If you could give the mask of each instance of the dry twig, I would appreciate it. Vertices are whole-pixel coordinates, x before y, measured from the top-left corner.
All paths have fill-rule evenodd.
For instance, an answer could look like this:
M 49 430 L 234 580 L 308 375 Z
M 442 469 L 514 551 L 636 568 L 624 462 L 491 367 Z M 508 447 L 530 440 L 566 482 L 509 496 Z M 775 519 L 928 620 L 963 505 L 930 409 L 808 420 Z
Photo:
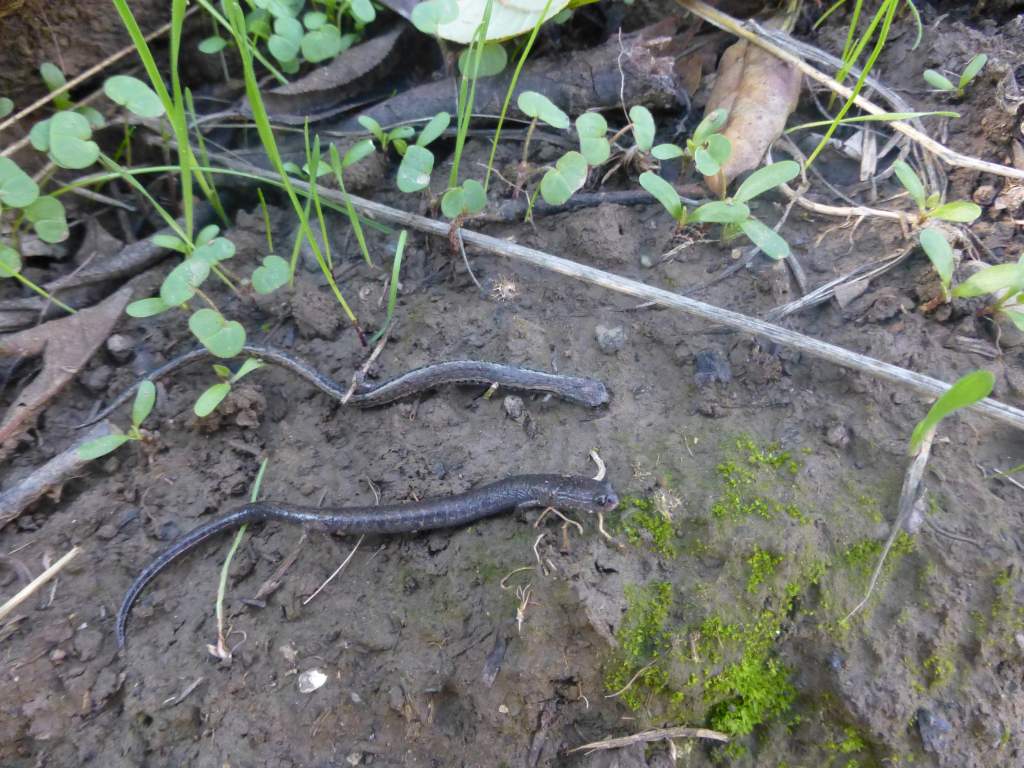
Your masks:
M 698 738 L 724 742 L 728 742 L 731 738 L 726 734 L 721 732 L 703 728 L 681 727 L 676 727 L 650 730 L 624 737 L 602 740 L 582 745 L 569 750 L 568 754 L 583 751 L 592 751 L 616 749 L 639 743 L 646 743 L 663 740 L 670 740 L 680 738 Z
M 60 572 L 70 561 L 80 553 L 80 547 L 74 546 L 68 552 L 0 607 L 0 622 L 4 619 L 20 605 Z

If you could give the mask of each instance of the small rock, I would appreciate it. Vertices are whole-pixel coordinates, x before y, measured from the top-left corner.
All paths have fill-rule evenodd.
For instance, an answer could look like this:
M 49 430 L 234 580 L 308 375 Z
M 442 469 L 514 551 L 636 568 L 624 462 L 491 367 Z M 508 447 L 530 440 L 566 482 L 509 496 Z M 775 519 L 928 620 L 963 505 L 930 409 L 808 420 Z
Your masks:
M 135 346 L 135 341 L 131 336 L 124 334 L 113 334 L 107 340 L 106 347 L 112 358 L 119 363 L 123 363 L 130 359 L 133 353 Z
M 346 762 L 353 766 L 359 765 L 362 761 L 363 757 L 363 753 L 355 751 L 346 756 Z
M 513 395 L 509 395 L 504 398 L 503 405 L 505 411 L 509 418 L 515 421 L 519 421 L 523 418 L 525 411 L 525 404 L 521 397 Z
M 598 325 L 595 330 L 597 343 L 602 352 L 609 355 L 616 354 L 625 346 L 626 340 L 626 333 L 622 326 L 607 327 L 602 325 Z
M 279 650 L 282 655 L 289 664 L 292 664 L 297 660 L 298 652 L 289 642 L 279 648 Z
M 995 200 L 997 195 L 997 191 L 993 185 L 986 184 L 980 186 L 975 189 L 972 195 L 973 201 L 978 205 L 986 207 L 992 204 Z
M 1024 346 L 1024 330 L 1022 330 L 1010 319 L 1004 315 L 996 317 L 996 323 L 992 330 L 993 336 L 998 342 L 999 347 L 1003 349 L 1012 349 Z
M 98 630 L 91 628 L 87 628 L 77 633 L 74 639 L 74 647 L 81 661 L 87 661 L 95 656 L 102 644 L 103 640 L 103 634 Z
M 700 387 L 705 387 L 717 381 L 726 384 L 730 382 L 732 377 L 731 367 L 728 359 L 717 350 L 708 349 L 700 351 L 695 355 L 694 364 L 696 371 L 694 377 L 695 383 Z
M 501 714 L 506 715 L 509 713 L 509 709 L 505 704 L 501 704 L 498 708 L 498 712 Z
M 849 445 L 851 437 L 849 428 L 845 425 L 841 423 L 835 423 L 826 430 L 825 439 L 826 444 L 840 449 L 844 449 Z
M 845 668 L 846 662 L 844 656 L 836 649 L 832 649 L 828 654 L 825 661 L 830 670 L 837 673 L 841 671 Z
M 387 695 L 389 707 L 398 714 L 404 714 L 405 694 L 402 688 L 398 685 L 394 685 L 389 688 Z
M 353 704 L 359 704 L 363 703 L 363 701 L 357 692 L 351 690 L 350 695 L 350 699 Z
M 52 663 L 57 664 L 61 663 L 65 659 L 67 655 L 66 651 L 60 648 L 55 649 L 49 654 L 49 658 Z
M 319 670 L 313 669 L 300 673 L 297 679 L 298 688 L 300 692 L 306 694 L 311 693 L 317 690 L 325 684 L 327 680 L 327 676 Z
M 924 750 L 931 753 L 939 753 L 945 750 L 947 737 L 952 731 L 952 726 L 943 716 L 925 708 L 918 708 L 916 715 L 917 724 Z
M 91 392 L 97 394 L 105 391 L 110 381 L 114 371 L 109 365 L 101 365 L 88 371 L 82 376 L 80 380 L 83 386 Z

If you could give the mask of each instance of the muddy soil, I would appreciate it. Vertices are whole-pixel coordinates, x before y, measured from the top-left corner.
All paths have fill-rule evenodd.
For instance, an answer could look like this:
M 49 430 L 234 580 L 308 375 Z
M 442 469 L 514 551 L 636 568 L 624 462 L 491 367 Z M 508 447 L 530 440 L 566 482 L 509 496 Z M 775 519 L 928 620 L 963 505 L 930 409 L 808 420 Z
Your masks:
M 195 397 L 215 380 L 208 365 L 198 365 L 160 384 L 151 445 L 123 448 L 3 530 L 2 548 L 36 570 L 77 543 L 84 550 L 44 595 L 2 626 L 0 765 L 665 766 L 673 764 L 664 743 L 605 753 L 567 753 L 580 744 L 657 727 L 757 720 L 726 749 L 708 742 L 677 741 L 677 766 L 1024 765 L 1024 592 L 1022 586 L 1021 485 L 989 475 L 1022 462 L 1023 435 L 971 414 L 944 423 L 929 466 L 922 521 L 897 547 L 867 608 L 848 623 L 840 621 L 860 599 L 895 512 L 911 429 L 929 405 L 917 395 L 773 345 L 516 263 L 469 253 L 479 290 L 446 243 L 413 235 L 406 254 L 394 332 L 372 374 L 385 376 L 438 360 L 471 357 L 598 377 L 615 393 L 610 406 L 595 412 L 562 402 L 453 388 L 367 412 L 342 407 L 280 370 L 257 370 L 205 421 L 191 415 Z M 513 473 L 591 473 L 589 450 L 596 448 L 625 503 L 609 522 L 610 541 L 586 518 L 582 529 L 522 511 L 456 531 L 364 539 L 336 579 L 306 602 L 358 543 L 272 523 L 249 531 L 234 560 L 225 608 L 234 662 L 222 665 L 206 651 L 216 638 L 214 603 L 226 540 L 177 562 L 144 594 L 134 613 L 126 653 L 117 654 L 112 619 L 126 587 L 144 564 L 179 534 L 247 498 L 262 457 L 268 458 L 264 497 L 312 505 L 374 504 L 455 493 Z M 949 381 L 980 366 L 996 373 L 995 398 L 1024 406 L 1024 346 L 1007 332 L 1000 352 L 967 304 L 930 316 L 917 310 L 935 288 L 930 267 L 919 253 L 840 308 L 834 302 L 786 320 L 793 329 Z M 686 292 L 711 280 L 733 257 L 729 247 L 699 242 L 667 262 L 658 258 L 675 243 L 661 208 L 606 206 L 483 230 L 664 288 Z M 949 132 L 952 147 L 990 160 L 1008 159 L 1008 123 L 996 96 L 1013 51 L 1024 50 L 1020 32 L 945 19 L 914 54 L 886 51 L 882 79 L 916 87 L 921 69 L 975 50 L 989 51 L 994 63 L 958 107 L 965 116 Z M 192 344 L 183 317 L 165 316 L 118 326 L 133 343 L 129 357 L 102 352 L 1 470 L 6 488 L 67 445 L 94 405 Z M 217 302 L 260 340 L 290 351 L 343 381 L 366 359 L 314 265 L 304 262 L 294 290 L 254 304 L 213 288 Z M 899 227 L 867 221 L 854 228 L 794 211 L 783 231 L 815 286 L 900 247 Z M 757 263 L 699 292 L 701 300 L 756 316 L 796 296 L 784 264 Z M 343 288 L 368 328 L 384 319 L 385 273 L 362 266 L 346 223 L 334 217 L 330 234 L 345 273 Z M 1003 262 L 1019 257 L 1024 242 L 1012 211 L 989 209 L 974 231 Z M 263 241 L 262 216 L 242 211 L 229 235 L 239 244 L 238 263 L 256 263 Z M 996 180 L 956 171 L 949 195 L 965 197 Z M 248 600 L 289 556 L 295 560 L 263 607 Z M 832 157 L 820 167 L 835 183 L 847 183 L 856 167 Z M 385 264 L 398 234 L 370 233 L 371 246 Z M 780 199 L 760 202 L 755 215 L 773 223 L 784 207 Z M 406 206 L 382 176 L 377 199 Z M 274 240 L 291 243 L 289 218 L 282 211 Z M 166 265 L 138 289 L 141 297 L 159 286 Z M 321 688 L 300 692 L 311 671 L 326 677 Z M 472 143 L 463 162 L 486 156 L 487 147 Z M 946 345 L 958 336 L 985 344 Z

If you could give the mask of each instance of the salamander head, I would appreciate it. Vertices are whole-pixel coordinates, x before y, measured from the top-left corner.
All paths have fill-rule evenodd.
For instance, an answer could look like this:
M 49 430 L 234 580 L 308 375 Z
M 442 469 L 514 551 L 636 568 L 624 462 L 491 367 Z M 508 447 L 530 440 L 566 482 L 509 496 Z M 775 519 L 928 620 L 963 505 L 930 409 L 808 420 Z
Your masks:
M 618 505 L 619 499 L 609 480 L 596 480 L 584 477 L 562 477 L 549 483 L 547 491 L 540 500 L 542 504 L 564 511 L 595 513 L 611 512 Z

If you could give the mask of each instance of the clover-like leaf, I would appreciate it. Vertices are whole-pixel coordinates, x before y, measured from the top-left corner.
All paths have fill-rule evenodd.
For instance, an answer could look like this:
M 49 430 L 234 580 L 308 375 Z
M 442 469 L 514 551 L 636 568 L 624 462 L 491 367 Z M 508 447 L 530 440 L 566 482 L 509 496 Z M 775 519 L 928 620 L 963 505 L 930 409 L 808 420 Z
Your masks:
M 641 105 L 635 105 L 629 111 L 629 117 L 632 124 L 632 129 L 637 147 L 643 151 L 649 151 L 653 145 L 656 130 L 653 117 L 648 109 Z
M 25 215 L 32 224 L 40 239 L 48 243 L 58 243 L 67 239 L 69 233 L 64 206 L 58 199 L 51 196 L 44 196 L 38 198 L 31 204 L 25 208 Z
M 99 111 L 92 107 L 88 106 L 79 106 L 74 108 L 75 112 L 85 117 L 92 129 L 97 130 L 105 126 L 105 118 Z
M 235 253 L 235 246 L 233 242 L 223 237 L 217 237 L 196 248 L 189 259 L 198 259 L 204 261 L 212 266 L 222 261 L 232 257 Z
M 416 192 L 426 188 L 429 184 L 434 162 L 434 154 L 425 148 L 417 145 L 408 146 L 400 164 L 397 174 L 397 186 L 404 193 Z
M 106 455 L 112 452 L 133 438 L 125 434 L 112 434 L 103 436 L 88 442 L 80 446 L 77 451 L 80 458 L 87 461 L 96 459 Z
M 213 309 L 203 308 L 193 313 L 189 320 L 189 328 L 199 341 L 214 355 L 221 358 L 232 358 L 241 352 L 246 340 L 245 330 L 239 322 L 226 320 L 220 313 Z
M 285 18 L 294 19 L 304 5 L 304 0 L 253 0 L 253 4 L 258 8 L 266 11 L 276 19 Z
M 355 20 L 361 24 L 370 24 L 376 17 L 376 13 L 370 0 L 351 0 L 348 10 Z
M 0 243 L 0 279 L 9 278 L 20 272 L 22 265 L 20 254 L 14 249 L 4 243 Z
M 35 123 L 29 132 L 29 138 L 30 142 L 35 149 L 41 152 L 49 152 L 49 142 L 50 120 L 46 119 Z
M 337 27 L 329 24 L 320 28 L 309 31 L 301 39 L 300 48 L 304 59 L 313 63 L 317 63 L 331 59 L 338 55 L 343 49 L 342 37 Z
M 286 260 L 274 253 L 263 257 L 262 265 L 253 272 L 252 279 L 253 289 L 259 294 L 263 295 L 271 293 L 287 283 L 290 277 L 290 265 Z
M 0 97 L 0 119 L 5 118 L 13 112 L 15 104 L 9 97 Z
M 4 157 L 0 157 L 0 205 L 9 207 L 23 208 L 31 204 L 38 198 L 39 188 L 33 179 L 27 174 L 11 159 Z
M 588 170 L 588 163 L 582 154 L 574 151 L 569 151 L 558 160 L 554 168 L 547 171 L 541 181 L 540 192 L 545 201 L 552 205 L 563 205 L 586 181 Z
M 983 268 L 958 285 L 953 291 L 953 295 L 958 297 L 969 298 L 985 295 L 1002 291 L 1010 291 L 1015 292 L 1024 290 L 1024 265 L 1017 263 L 999 264 Z
M 689 217 L 691 221 L 707 223 L 732 224 L 740 224 L 750 216 L 749 208 L 743 202 L 729 201 L 711 201 L 695 209 Z
M 270 36 L 267 45 L 270 52 L 278 61 L 283 63 L 295 60 L 299 52 L 304 33 L 303 25 L 296 19 L 282 15 L 274 20 L 274 34 Z
M 448 189 L 442 197 L 441 206 L 442 212 L 448 219 L 454 219 L 462 215 L 474 215 L 486 208 L 486 194 L 481 183 L 473 179 L 469 179 L 462 185 Z
M 154 406 L 156 397 L 156 388 L 154 383 L 150 380 L 143 380 L 139 385 L 133 404 L 131 418 L 133 426 L 137 428 L 141 425 L 150 414 Z
M 160 297 L 167 305 L 178 306 L 191 299 L 210 273 L 210 263 L 202 259 L 191 258 L 184 261 L 172 270 L 165 279 L 161 286 Z
M 681 147 L 670 143 L 665 143 L 654 146 L 651 151 L 652 155 L 657 159 L 662 160 L 668 160 L 681 157 L 685 154 L 685 150 Z
M 309 11 L 304 14 L 303 19 L 304 26 L 309 30 L 316 30 L 321 28 L 328 22 L 328 18 L 326 14 L 320 11 Z
M 437 35 L 440 26 L 451 23 L 459 17 L 459 11 L 456 0 L 426 0 L 416 4 L 412 11 L 411 21 L 418 30 L 427 35 Z
M 568 115 L 542 94 L 534 91 L 522 91 L 517 98 L 518 108 L 529 117 L 537 119 L 557 129 L 563 130 L 569 127 L 570 119 Z
M 691 139 L 695 144 L 702 145 L 706 142 L 711 135 L 716 133 L 726 124 L 728 117 L 728 111 L 722 107 L 714 110 L 706 116 L 697 127 L 692 135 Z
M 650 171 L 646 171 L 640 175 L 639 182 L 641 186 L 658 200 L 674 220 L 678 222 L 684 219 L 686 211 L 678 193 L 671 184 L 660 176 Z
M 699 146 L 694 153 L 694 162 L 695 166 L 700 173 L 705 176 L 714 176 L 718 174 L 721 169 L 721 163 L 703 146 Z
M 91 140 L 92 131 L 87 119 L 81 115 L 71 111 L 61 111 L 52 116 L 48 121 L 48 149 L 51 157 L 56 164 L 64 168 L 76 170 L 86 168 L 97 160 L 99 153 L 99 146 Z
M 216 35 L 205 38 L 199 43 L 198 48 L 202 53 L 209 55 L 215 54 L 221 51 L 226 47 L 227 43 L 226 39 Z
M 227 382 L 219 382 L 214 384 L 204 391 L 196 401 L 193 409 L 196 416 L 200 418 L 204 418 L 213 412 L 217 407 L 227 396 L 231 390 L 231 385 Z
M 748 176 L 732 196 L 735 201 L 744 203 L 757 197 L 765 192 L 791 180 L 800 173 L 800 165 L 794 160 L 784 160 L 759 168 Z
M 125 311 L 129 316 L 137 318 L 144 318 L 154 316 L 163 313 L 172 307 L 158 297 L 151 297 L 145 299 L 137 300 L 128 304 Z
M 220 226 L 216 224 L 210 224 L 200 229 L 194 239 L 196 247 L 201 246 L 210 242 L 220 234 Z
M 916 203 L 919 209 L 924 210 L 926 205 L 926 193 L 922 182 L 914 170 L 905 162 L 901 160 L 896 160 L 892 165 L 895 174 L 901 183 Z
M 107 79 L 104 83 L 103 89 L 108 98 L 127 109 L 137 116 L 145 118 L 155 118 L 163 115 L 165 111 L 164 106 L 158 95 L 146 84 L 137 78 L 126 75 L 116 75 Z
M 47 88 L 51 93 L 61 88 L 66 85 L 66 78 L 61 69 L 51 62 L 42 62 L 40 69 L 40 74 Z M 62 110 L 71 109 L 72 103 L 68 94 L 65 92 L 53 98 L 54 103 L 57 108 Z
M 790 253 L 789 245 L 780 235 L 753 217 L 749 217 L 739 224 L 744 234 L 770 258 L 777 260 L 788 257 Z
M 958 200 L 946 203 L 928 211 L 928 217 L 952 222 L 965 223 L 971 223 L 981 216 L 983 210 L 976 204 L 969 201 Z
M 417 138 L 416 143 L 418 146 L 425 147 L 442 135 L 445 130 L 450 126 L 451 116 L 448 112 L 442 111 L 433 116 L 424 127 Z
M 939 277 L 945 295 L 948 296 L 955 265 L 955 259 L 953 251 L 947 239 L 939 230 L 930 227 L 922 230 L 919 234 L 919 241 Z
M 957 410 L 982 400 L 991 393 L 995 380 L 994 375 L 984 369 L 966 374 L 955 383 L 934 403 L 926 416 L 916 425 L 910 440 L 910 454 L 916 453 L 925 435 L 934 430 L 942 420 Z
M 502 45 L 498 43 L 486 43 L 479 52 L 479 67 L 475 74 L 476 77 L 482 78 L 496 75 L 503 71 L 507 64 L 507 53 Z M 468 77 L 474 77 L 473 64 L 477 56 L 476 47 L 463 50 L 458 59 L 458 65 L 460 73 Z
M 610 145 L 606 137 L 607 129 L 607 122 L 603 116 L 596 112 L 586 112 L 577 118 L 575 124 L 580 140 L 581 152 L 590 165 L 599 165 L 607 161 L 610 155 Z
M 956 87 L 950 80 L 940 73 L 932 69 L 926 69 L 923 74 L 925 81 L 934 88 L 940 91 L 955 91 Z

